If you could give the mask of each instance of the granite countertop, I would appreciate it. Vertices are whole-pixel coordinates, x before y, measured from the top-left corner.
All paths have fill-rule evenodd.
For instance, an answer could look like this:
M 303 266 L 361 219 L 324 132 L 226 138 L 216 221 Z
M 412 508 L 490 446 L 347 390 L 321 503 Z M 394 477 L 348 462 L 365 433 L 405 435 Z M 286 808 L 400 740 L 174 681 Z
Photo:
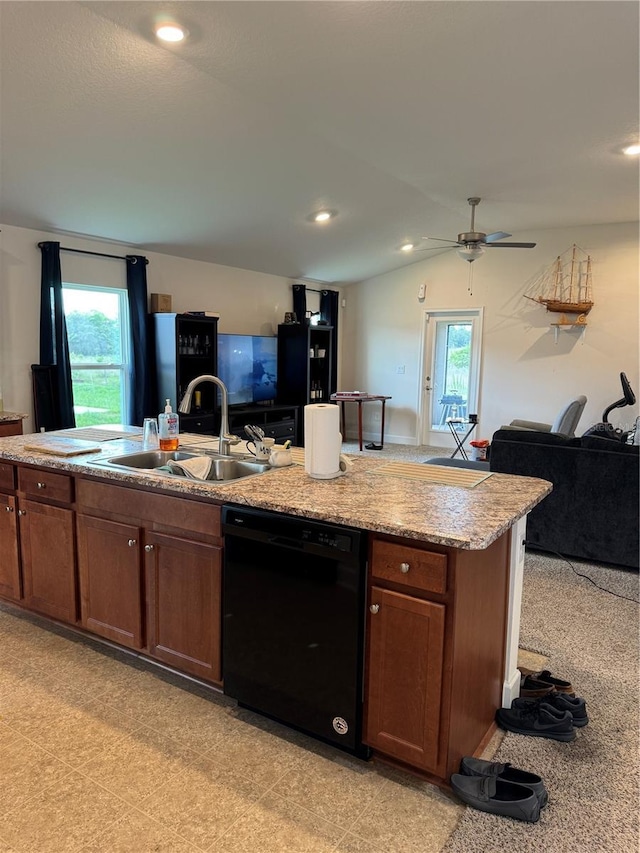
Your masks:
M 28 415 L 25 413 L 20 413 L 5 411 L 0 411 L 0 423 L 8 421 L 10 422 L 27 419 Z
M 35 439 L 42 440 L 42 435 L 20 435 L 0 439 L 0 459 L 40 466 L 54 470 L 93 476 L 116 483 L 145 487 L 171 494 L 180 494 L 256 507 L 469 550 L 485 549 L 552 491 L 552 484 L 542 479 L 495 473 L 471 489 L 376 473 L 391 459 L 350 456 L 353 466 L 347 475 L 329 480 L 316 480 L 306 474 L 303 463 L 283 468 L 274 468 L 259 476 L 224 483 L 164 477 L 143 471 L 139 472 L 112 469 L 94 464 L 116 455 L 141 450 L 138 436 L 112 440 L 100 444 L 101 451 L 70 457 L 60 457 L 24 449 Z M 189 446 L 190 436 L 182 434 L 180 446 Z M 193 436 L 201 446 L 203 436 Z M 57 432 L 55 437 L 63 437 L 65 432 Z

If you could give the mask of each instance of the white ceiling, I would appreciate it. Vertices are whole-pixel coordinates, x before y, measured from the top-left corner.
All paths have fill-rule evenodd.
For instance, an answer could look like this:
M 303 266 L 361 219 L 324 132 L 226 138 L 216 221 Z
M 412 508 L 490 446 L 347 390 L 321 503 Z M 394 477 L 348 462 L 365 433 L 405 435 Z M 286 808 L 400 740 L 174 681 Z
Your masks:
M 160 252 L 290 277 L 337 283 L 357 281 L 431 256 L 401 254 L 400 244 L 427 235 L 449 238 L 469 229 L 468 196 L 482 196 L 475 227 L 486 232 L 504 230 L 525 241 L 528 230 L 634 221 L 638 218 L 638 162 L 619 153 L 638 136 L 638 2 L 448 1 L 317 2 L 28 2 L 1 1 L 1 222 L 25 227 L 98 236 Z M 173 13 L 191 33 L 181 46 L 161 46 L 150 33 L 154 18 L 161 12 Z M 339 211 L 336 219 L 321 228 L 306 217 L 324 206 Z

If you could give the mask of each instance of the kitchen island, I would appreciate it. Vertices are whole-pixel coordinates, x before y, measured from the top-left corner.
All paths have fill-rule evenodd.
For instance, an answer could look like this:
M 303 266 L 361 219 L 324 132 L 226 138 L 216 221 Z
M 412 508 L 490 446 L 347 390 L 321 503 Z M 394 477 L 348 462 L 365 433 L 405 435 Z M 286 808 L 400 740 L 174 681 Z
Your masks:
M 235 482 L 202 482 L 104 466 L 109 457 L 141 449 L 137 435 L 101 443 L 99 452 L 63 457 L 27 449 L 36 437 L 17 436 L 0 440 L 0 489 L 5 506 L 0 527 L 0 545 L 9 557 L 0 577 L 0 596 L 10 602 L 111 641 L 221 688 L 224 678 L 220 663 L 220 597 L 223 545 L 219 506 L 229 503 L 359 528 L 369 535 L 365 677 L 364 741 L 383 759 L 395 761 L 442 784 L 463 755 L 479 750 L 493 731 L 493 713 L 499 704 L 509 705 L 518 690 L 517 652 L 525 515 L 551 491 L 551 484 L 537 479 L 495 474 L 468 488 L 386 474 L 384 459 L 355 458 L 349 475 L 326 481 L 312 480 L 299 463 Z

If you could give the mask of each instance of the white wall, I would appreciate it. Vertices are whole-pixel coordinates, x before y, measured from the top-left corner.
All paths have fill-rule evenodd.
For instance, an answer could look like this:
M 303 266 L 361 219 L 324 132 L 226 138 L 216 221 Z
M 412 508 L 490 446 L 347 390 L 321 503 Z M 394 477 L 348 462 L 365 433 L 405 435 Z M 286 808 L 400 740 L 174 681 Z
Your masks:
M 385 440 L 417 444 L 424 314 L 426 310 L 485 306 L 478 436 L 489 438 L 496 429 L 516 417 L 551 423 L 560 407 L 573 396 L 584 393 L 588 400 L 577 434 L 600 420 L 605 406 L 622 396 L 618 373 L 625 371 L 636 393 L 640 393 L 638 340 L 639 322 L 638 285 L 638 225 L 630 224 L 543 231 L 514 237 L 538 243 L 532 250 L 489 250 L 471 266 L 450 251 L 348 288 L 343 334 L 343 386 L 394 397 L 388 401 Z M 583 339 L 577 331 L 559 332 L 557 345 L 549 323 L 558 318 L 522 297 L 536 275 L 574 242 L 593 256 L 594 303 Z M 380 424 L 373 421 L 375 404 L 362 407 L 367 439 L 379 440 Z M 611 422 L 629 429 L 638 411 L 638 405 L 611 413 Z M 427 283 L 425 301 L 418 301 L 419 284 Z M 468 291 L 470 266 L 473 274 L 472 295 Z M 398 365 L 405 365 L 405 375 L 395 373 Z M 442 447 L 452 444 L 444 435 Z
M 558 410 L 570 396 L 585 394 L 589 400 L 577 432 L 600 420 L 605 405 L 620 397 L 619 372 L 626 372 L 636 393 L 640 392 L 638 340 L 638 226 L 633 224 L 544 231 L 514 237 L 538 242 L 535 250 L 490 250 L 472 265 L 473 293 L 468 292 L 470 266 L 451 251 L 342 290 L 347 306 L 341 310 L 339 387 L 393 395 L 387 406 L 386 441 L 417 444 L 420 397 L 421 337 L 426 309 L 485 306 L 479 433 L 488 438 L 497 427 L 515 417 L 551 422 Z M 125 255 L 132 247 L 2 225 L 0 238 L 0 377 L 5 410 L 32 413 L 30 365 L 39 361 L 40 240 L 60 240 L 63 246 Z M 219 331 L 249 334 L 274 334 L 292 304 L 290 279 L 135 249 L 150 259 L 147 271 L 149 292 L 171 293 L 175 312 L 206 309 L 220 312 Z M 593 255 L 594 302 L 583 339 L 574 332 L 561 333 L 557 345 L 549 325 L 552 316 L 521 296 L 532 278 L 574 242 Z M 63 279 L 80 283 L 125 286 L 123 262 L 62 253 Z M 379 440 L 379 423 L 372 420 L 378 405 L 363 406 L 366 439 Z M 611 422 L 629 427 L 638 412 L 637 406 L 612 413 Z M 348 408 L 349 436 L 354 436 L 355 405 Z M 418 286 L 427 282 L 426 300 L 418 301 Z M 316 294 L 309 293 L 308 306 L 316 311 Z M 405 375 L 396 374 L 397 365 L 405 365 Z M 32 431 L 32 421 L 25 421 L 25 431 Z
M 2 225 L 0 236 L 0 382 L 5 410 L 30 414 L 24 424 L 24 432 L 34 431 L 30 365 L 39 362 L 39 333 L 41 254 L 38 241 L 57 240 L 62 246 L 117 255 L 142 254 L 150 260 L 147 269 L 148 292 L 171 294 L 173 311 L 212 310 L 220 313 L 219 332 L 270 335 L 277 333 L 277 324 L 283 322 L 285 312 L 292 310 L 292 280 L 281 277 L 161 254 L 105 242 Z M 62 252 L 61 259 L 63 281 L 118 287 L 126 287 L 125 265 L 122 261 Z M 318 310 L 319 294 L 308 292 L 307 308 Z

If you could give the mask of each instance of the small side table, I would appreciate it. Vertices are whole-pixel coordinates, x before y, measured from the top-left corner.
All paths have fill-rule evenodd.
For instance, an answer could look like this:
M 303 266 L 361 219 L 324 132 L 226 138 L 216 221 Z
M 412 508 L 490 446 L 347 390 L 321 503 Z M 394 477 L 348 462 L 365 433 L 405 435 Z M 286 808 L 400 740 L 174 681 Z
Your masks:
M 362 422 L 362 403 L 367 402 L 377 401 L 381 402 L 382 409 L 381 414 L 381 435 L 379 448 L 374 449 L 382 449 L 384 444 L 385 408 L 385 404 L 388 399 L 392 399 L 392 396 L 363 394 L 359 395 L 346 395 L 336 391 L 330 398 L 332 402 L 341 403 L 341 430 L 344 440 L 346 439 L 345 414 L 345 402 L 354 402 L 358 403 L 358 428 L 359 450 L 363 451 Z
M 472 420 L 466 420 L 462 418 L 448 418 L 446 422 L 453 437 L 456 443 L 456 447 L 450 457 L 453 460 L 459 451 L 462 458 L 468 461 L 468 456 L 464 447 L 464 444 L 476 428 L 478 422 L 477 417 Z M 468 427 L 462 438 L 456 427 L 460 425 L 464 425 Z

